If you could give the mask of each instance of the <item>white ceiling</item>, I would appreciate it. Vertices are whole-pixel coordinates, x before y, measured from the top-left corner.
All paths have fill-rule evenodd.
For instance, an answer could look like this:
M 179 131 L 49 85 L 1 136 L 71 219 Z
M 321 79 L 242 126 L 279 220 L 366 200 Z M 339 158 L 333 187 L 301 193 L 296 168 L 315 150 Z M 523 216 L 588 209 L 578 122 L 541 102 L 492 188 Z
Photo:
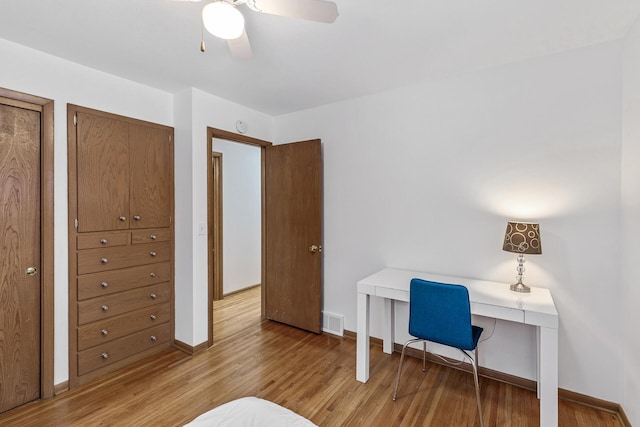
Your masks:
M 336 0 L 340 15 L 334 24 L 326 24 L 256 13 L 241 5 L 254 55 L 251 61 L 232 61 L 225 42 L 205 33 L 207 53 L 200 53 L 201 26 L 200 11 L 206 3 L 174 2 L 167 0 L 0 0 L 0 37 L 62 58 L 173 93 L 193 87 L 271 115 L 277 115 L 470 70 L 493 66 L 621 38 L 640 14 L 640 0 L 408 0 L 403 2 L 391 0 Z

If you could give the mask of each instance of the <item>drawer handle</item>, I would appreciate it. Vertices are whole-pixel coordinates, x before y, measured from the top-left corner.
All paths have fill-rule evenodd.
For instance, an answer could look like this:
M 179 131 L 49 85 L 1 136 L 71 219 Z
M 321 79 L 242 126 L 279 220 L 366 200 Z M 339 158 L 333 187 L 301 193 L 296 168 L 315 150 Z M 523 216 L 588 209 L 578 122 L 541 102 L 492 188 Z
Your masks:
M 103 238 L 103 239 L 100 240 L 100 242 L 102 245 L 106 245 L 108 242 L 108 240 Z
M 132 218 L 134 218 L 134 220 L 138 221 L 142 218 L 138 215 L 136 215 Z
M 102 353 L 101 357 L 106 360 L 106 359 L 110 358 L 109 357 L 108 353 L 104 352 L 106 353 Z
M 108 330 L 104 329 L 103 330 L 102 328 L 101 333 L 103 336 L 107 336 L 108 334 Z
M 107 264 L 108 263 L 108 259 L 106 258 L 101 258 L 100 262 L 103 264 Z
M 154 278 L 156 277 L 156 273 L 155 272 L 151 272 L 150 275 L 150 277 Z
M 150 314 L 150 319 L 153 321 L 157 319 L 156 315 L 152 314 L 151 316 Z
M 158 237 L 154 234 L 152 234 L 149 236 L 151 240 L 156 240 L 157 238 Z
M 106 312 L 107 310 L 108 312 L 109 307 L 106 305 L 102 305 L 101 307 L 102 311 Z
M 157 297 L 158 296 L 154 293 L 151 293 L 150 295 L 151 299 L 156 299 Z
M 125 220 L 126 222 L 126 218 L 125 216 L 121 216 L 120 215 L 119 220 L 124 222 Z
M 153 258 L 154 257 L 158 255 L 157 254 L 155 251 L 151 251 L 150 254 Z
M 101 286 L 102 288 L 106 288 L 108 287 L 108 283 L 103 281 L 102 283 L 101 281 Z
M 157 337 L 155 335 L 151 335 L 153 336 L 150 336 L 150 340 L 153 342 L 156 342 L 157 341 Z

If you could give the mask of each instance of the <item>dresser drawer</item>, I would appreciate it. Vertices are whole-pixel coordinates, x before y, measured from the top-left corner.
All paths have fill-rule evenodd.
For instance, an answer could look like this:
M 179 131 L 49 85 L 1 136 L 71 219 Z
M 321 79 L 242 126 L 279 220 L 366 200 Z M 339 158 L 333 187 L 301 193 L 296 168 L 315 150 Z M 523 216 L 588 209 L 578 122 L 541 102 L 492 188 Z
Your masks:
M 153 305 L 161 303 L 170 302 L 171 298 L 171 290 L 170 283 L 163 283 L 119 293 L 90 299 L 78 302 L 78 325 L 83 325 L 91 322 L 108 318 Z
M 79 351 L 120 338 L 124 336 L 170 321 L 170 304 L 166 304 L 156 305 L 118 316 L 95 322 L 79 327 L 77 331 L 78 339 L 78 349 Z
M 171 230 L 168 228 L 162 228 L 158 229 L 151 229 L 131 231 L 132 244 L 137 244 L 157 242 L 169 241 L 171 237 Z
M 89 233 L 77 235 L 77 249 L 81 250 L 86 249 L 107 247 L 120 246 L 125 246 L 129 244 L 129 238 L 130 234 L 127 232 L 101 232 L 99 233 Z
M 83 300 L 95 297 L 133 289 L 158 283 L 166 282 L 171 280 L 171 267 L 169 262 L 154 264 L 149 264 L 141 266 L 95 273 L 78 276 L 77 281 L 77 294 L 78 300 Z
M 101 248 L 78 251 L 77 262 L 78 274 L 83 274 L 129 267 L 146 264 L 167 261 L 171 260 L 171 247 L 170 242 L 161 242 L 121 247 Z
M 166 323 L 112 341 L 83 351 L 78 352 L 78 374 L 82 375 L 126 358 L 130 356 L 155 347 L 165 347 L 170 338 L 170 323 Z

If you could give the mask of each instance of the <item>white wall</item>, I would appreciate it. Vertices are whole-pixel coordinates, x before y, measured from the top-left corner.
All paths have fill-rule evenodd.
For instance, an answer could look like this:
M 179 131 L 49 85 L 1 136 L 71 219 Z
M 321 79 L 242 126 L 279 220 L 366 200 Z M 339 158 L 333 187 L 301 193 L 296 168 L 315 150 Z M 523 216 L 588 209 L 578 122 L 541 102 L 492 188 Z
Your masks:
M 623 352 L 623 371 L 622 376 L 623 388 L 622 405 L 632 425 L 640 425 L 640 356 L 640 340 L 637 328 L 640 323 L 640 311 L 637 306 L 640 302 L 640 288 L 637 281 L 640 256 L 640 248 L 638 244 L 640 237 L 640 70 L 640 19 L 628 34 L 624 42 L 623 97 L 623 134 L 622 157 L 622 278 L 623 287 L 621 297 L 624 316 L 621 323 Z
M 67 138 L 66 115 L 67 102 L 166 125 L 173 126 L 172 95 L 79 65 L 0 39 L 0 56 L 3 60 L 0 75 L 0 87 L 22 92 L 54 100 L 54 225 L 55 253 L 54 292 L 55 306 L 54 310 L 55 332 L 54 355 L 54 383 L 58 384 L 68 379 L 68 264 L 67 165 Z
M 207 341 L 207 288 L 208 278 L 207 235 L 198 235 L 198 225 L 207 222 L 207 127 L 211 127 L 234 132 L 236 120 L 244 120 L 248 125 L 247 136 L 271 141 L 273 134 L 273 119 L 267 115 L 195 89 L 189 89 L 176 95 L 176 108 L 182 108 L 180 117 L 176 116 L 176 130 L 185 128 L 184 135 L 190 130 L 190 142 L 191 152 L 185 155 L 177 156 L 175 165 L 176 185 L 180 182 L 191 183 L 191 187 L 181 188 L 176 187 L 176 221 L 182 221 L 181 225 L 176 224 L 176 339 L 191 346 L 195 346 Z
M 261 149 L 256 146 L 218 139 L 214 139 L 213 146 L 213 151 L 222 153 L 223 212 L 222 216 L 223 228 L 223 293 L 226 294 L 256 285 L 261 283 L 261 167 Z
M 356 330 L 356 280 L 388 266 L 508 282 L 515 280 L 516 256 L 501 250 L 507 219 L 540 221 L 543 255 L 527 257 L 525 283 L 550 288 L 560 315 L 559 346 L 559 387 L 616 402 L 620 401 L 620 252 L 619 208 L 621 125 L 621 44 L 610 43 L 473 73 L 278 117 L 275 136 L 278 143 L 320 137 L 324 144 L 325 242 L 324 309 L 345 315 L 345 329 Z M 530 327 L 498 322 L 494 336 L 481 345 L 480 363 L 484 366 L 531 379 L 535 378 L 535 333 Z M 372 303 L 372 335 L 381 336 L 382 307 Z M 397 313 L 398 342 L 406 338 L 407 307 Z M 489 330 L 493 326 L 487 319 L 478 319 Z

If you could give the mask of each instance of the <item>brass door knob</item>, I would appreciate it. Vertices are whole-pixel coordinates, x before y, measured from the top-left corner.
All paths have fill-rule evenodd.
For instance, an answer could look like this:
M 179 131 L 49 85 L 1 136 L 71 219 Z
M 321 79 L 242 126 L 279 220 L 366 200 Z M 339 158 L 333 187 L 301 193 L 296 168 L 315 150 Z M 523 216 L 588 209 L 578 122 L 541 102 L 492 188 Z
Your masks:
M 26 268 L 25 273 L 28 276 L 32 276 L 36 275 L 37 271 L 37 268 L 33 266 L 29 266 L 31 267 Z
M 314 254 L 320 252 L 322 252 L 322 246 L 320 245 L 312 245 L 309 247 L 309 251 Z

